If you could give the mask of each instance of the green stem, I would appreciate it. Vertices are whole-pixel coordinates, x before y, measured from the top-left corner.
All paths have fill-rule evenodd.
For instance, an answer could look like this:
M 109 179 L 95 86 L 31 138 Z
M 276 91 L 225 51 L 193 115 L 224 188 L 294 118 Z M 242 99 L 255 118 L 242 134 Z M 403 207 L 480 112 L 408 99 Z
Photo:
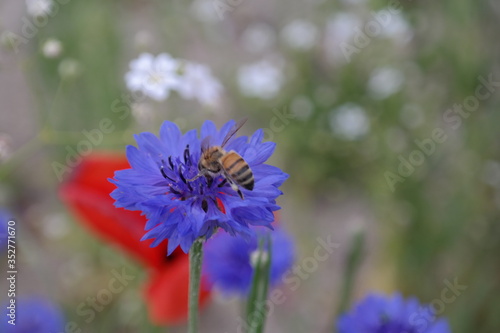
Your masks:
M 246 314 L 248 326 L 247 333 L 263 333 L 267 316 L 266 301 L 268 291 L 270 271 L 271 261 L 271 240 L 269 236 L 265 238 L 261 238 L 259 242 L 258 257 L 255 264 L 252 285 L 248 301 Z
M 349 250 L 348 255 L 341 293 L 339 305 L 337 312 L 337 316 L 345 312 L 351 300 L 353 290 L 356 276 L 362 262 L 364 254 L 364 248 L 365 242 L 364 235 L 361 231 L 353 236 L 352 244 Z
M 201 272 L 203 255 L 203 240 L 199 237 L 193 244 L 189 252 L 190 267 L 189 284 L 189 293 L 188 312 L 189 316 L 188 321 L 188 333 L 198 333 L 198 313 L 200 285 Z

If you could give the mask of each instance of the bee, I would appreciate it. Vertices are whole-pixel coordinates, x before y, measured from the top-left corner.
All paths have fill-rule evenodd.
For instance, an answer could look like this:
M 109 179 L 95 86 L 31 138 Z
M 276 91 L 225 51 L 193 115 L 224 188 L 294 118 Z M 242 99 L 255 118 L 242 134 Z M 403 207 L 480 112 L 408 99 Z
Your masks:
M 224 138 L 220 146 L 210 146 L 209 141 L 210 137 L 205 138 L 202 142 L 201 149 L 201 155 L 198 165 L 199 173 L 193 178 L 188 181 L 192 181 L 204 176 L 210 181 L 217 175 L 223 175 L 224 179 L 219 186 L 229 182 L 232 189 L 237 192 L 241 199 L 245 199 L 239 187 L 252 191 L 254 187 L 254 180 L 253 173 L 249 165 L 239 154 L 232 150 L 228 152 L 223 148 L 228 142 L 238 131 L 245 123 L 247 119 L 243 119 L 236 124 L 228 133 Z

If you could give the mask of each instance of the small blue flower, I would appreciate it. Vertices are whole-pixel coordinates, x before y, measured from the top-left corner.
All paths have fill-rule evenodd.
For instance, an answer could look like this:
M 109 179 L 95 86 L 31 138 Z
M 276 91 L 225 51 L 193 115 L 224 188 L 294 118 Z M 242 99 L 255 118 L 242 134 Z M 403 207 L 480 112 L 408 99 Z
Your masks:
M 276 198 L 283 193 L 278 189 L 288 176 L 278 168 L 264 163 L 272 154 L 275 148 L 275 143 L 262 141 L 264 131 L 258 130 L 249 139 L 245 136 L 232 137 L 224 148 L 228 152 L 233 150 L 242 156 L 253 172 L 255 183 L 252 191 L 239 187 L 245 198 L 240 198 L 221 175 L 209 180 L 205 176 L 192 180 L 197 175 L 202 143 L 205 138 L 213 145 L 220 145 L 225 137 L 235 126 L 235 121 L 229 121 L 218 131 L 213 122 L 207 121 L 202 125 L 200 138 L 195 129 L 182 134 L 176 124 L 165 120 L 160 129 L 159 137 L 147 132 L 135 136 L 138 146 L 127 146 L 127 157 L 132 169 L 117 171 L 111 181 L 118 187 L 110 195 L 116 200 L 115 206 L 144 212 L 148 220 L 145 228 L 147 232 L 143 239 L 155 239 L 150 246 L 156 246 L 168 238 L 168 255 L 179 245 L 186 254 L 196 238 L 203 237 L 207 239 L 220 227 L 232 235 L 251 236 L 250 226 L 255 225 L 271 227 L 271 223 L 274 219 L 273 212 L 281 208 L 276 203 Z
M 2 319 L 0 322 L 0 332 L 23 333 L 52 333 L 64 331 L 64 318 L 62 312 L 58 306 L 48 299 L 38 296 L 30 297 L 21 297 L 16 300 L 15 305 L 15 311 L 9 310 L 10 303 L 4 303 L 2 307 L 3 311 Z M 13 318 L 15 325 L 9 323 Z M 15 313 L 15 318 L 10 314 Z
M 398 292 L 390 297 L 377 294 L 371 294 L 361 301 L 348 313 L 341 315 L 337 322 L 337 327 L 338 333 L 351 333 L 355 332 L 360 333 L 451 333 L 448 323 L 445 319 L 437 319 L 433 314 L 433 310 L 429 307 L 421 306 L 419 302 L 416 298 L 410 298 L 406 300 Z
M 204 249 L 204 273 L 209 282 L 217 286 L 222 292 L 246 295 L 250 290 L 254 269 L 252 265 L 252 258 L 253 254 L 258 248 L 258 237 L 255 235 L 249 240 L 237 237 L 232 237 L 226 233 L 220 232 L 206 243 Z M 283 275 L 293 265 L 295 254 L 293 240 L 281 227 L 276 227 L 274 231 L 270 233 L 272 245 L 271 250 L 271 259 L 270 286 L 278 284 L 281 280 Z M 265 232 L 263 229 L 258 232 Z
M 12 218 L 12 217 L 9 212 L 0 208 L 0 252 L 3 251 L 7 250 L 8 234 L 8 223 Z

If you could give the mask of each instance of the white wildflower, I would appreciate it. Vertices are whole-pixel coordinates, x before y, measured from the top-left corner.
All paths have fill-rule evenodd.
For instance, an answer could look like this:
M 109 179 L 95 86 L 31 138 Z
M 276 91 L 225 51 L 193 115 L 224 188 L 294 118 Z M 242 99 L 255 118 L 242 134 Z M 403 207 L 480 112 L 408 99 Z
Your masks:
M 345 49 L 350 46 L 353 46 L 353 39 L 356 31 L 362 27 L 363 21 L 358 15 L 354 14 L 341 12 L 341 13 L 336 14 L 329 19 L 326 30 L 325 45 L 326 51 L 332 60 L 337 63 L 343 63 L 350 60 L 346 58 Z
M 266 60 L 263 60 L 253 64 L 242 66 L 238 72 L 238 83 L 241 91 L 245 96 L 256 97 L 263 99 L 270 99 L 276 96 L 279 92 L 284 82 L 284 77 L 281 66 L 277 65 L 270 61 Z
M 264 23 L 255 23 L 246 28 L 241 37 L 241 42 L 243 46 L 247 51 L 255 53 L 259 53 L 264 52 L 270 49 L 275 45 L 276 39 L 276 34 L 272 26 L 268 24 Z
M 330 116 L 330 126 L 334 134 L 346 140 L 355 140 L 360 138 L 368 133 L 370 128 L 369 120 L 364 109 L 358 105 L 351 103 L 347 103 L 331 111 Z
M 53 1 L 51 0 L 26 0 L 27 12 L 30 16 L 34 17 L 38 17 L 47 16 L 49 15 L 52 9 L 53 5 Z
M 404 44 L 408 42 L 413 36 L 413 32 L 410 25 L 403 14 L 398 12 L 394 13 L 391 11 L 387 24 L 382 25 L 382 30 L 381 37 L 389 38 L 398 43 Z M 378 14 L 383 12 L 387 13 L 389 10 L 386 9 L 379 12 Z
M 223 89 L 221 83 L 213 76 L 209 67 L 198 63 L 187 62 L 182 69 L 182 73 L 179 81 L 176 87 L 177 90 L 182 97 L 186 99 L 197 99 L 201 104 L 206 105 L 215 106 L 220 99 L 221 93 Z
M 78 60 L 70 58 L 69 58 L 62 60 L 58 67 L 58 72 L 61 77 L 66 79 L 71 78 L 73 78 L 79 76 L 83 71 L 83 67 L 82 65 Z
M 130 63 L 130 71 L 125 76 L 126 86 L 133 91 L 141 91 L 146 95 L 156 100 L 160 101 L 164 100 L 169 96 L 170 90 L 176 87 L 179 83 L 179 76 L 177 72 L 179 66 L 179 62 L 168 54 L 163 53 L 155 57 L 152 54 L 144 53 Z
M 59 40 L 52 38 L 46 40 L 42 46 L 42 51 L 43 55 L 47 58 L 56 58 L 60 56 L 62 52 L 63 48 L 62 44 Z
M 378 68 L 373 71 L 370 78 L 368 82 L 368 89 L 370 93 L 374 98 L 379 99 L 383 99 L 388 97 L 400 91 L 405 80 L 403 73 L 399 70 L 391 67 L 381 67 L 383 68 Z
M 308 21 L 302 20 L 294 20 L 283 28 L 281 35 L 285 42 L 292 48 L 300 50 L 308 50 L 312 48 L 316 43 L 318 34 L 318 30 L 316 26 L 312 23 Z

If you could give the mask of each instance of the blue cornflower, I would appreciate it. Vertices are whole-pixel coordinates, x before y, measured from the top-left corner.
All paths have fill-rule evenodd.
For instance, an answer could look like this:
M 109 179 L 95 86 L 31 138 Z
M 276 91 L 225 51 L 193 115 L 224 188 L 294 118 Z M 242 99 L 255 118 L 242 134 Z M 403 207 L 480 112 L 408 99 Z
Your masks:
M 448 323 L 445 319 L 436 319 L 431 308 L 420 305 L 419 301 L 415 298 L 404 299 L 398 292 L 390 297 L 377 294 L 371 294 L 357 304 L 355 308 L 348 313 L 344 314 L 338 319 L 337 326 L 338 333 L 350 333 L 354 332 L 363 333 L 451 333 Z
M 0 208 L 0 251 L 3 251 L 7 249 L 8 235 L 8 223 L 11 218 L 12 218 L 10 214 L 6 211 Z
M 238 237 L 231 237 L 228 233 L 220 232 L 207 242 L 204 247 L 204 262 L 203 271 L 209 282 L 218 287 L 222 292 L 246 295 L 250 290 L 254 269 L 252 263 L 254 254 L 258 249 L 258 238 L 255 234 L 248 240 Z M 291 236 L 280 227 L 276 227 L 273 232 L 269 232 L 272 244 L 271 249 L 270 284 L 272 286 L 280 282 L 285 272 L 292 266 L 295 256 L 294 244 Z M 256 233 L 265 233 L 266 231 L 261 228 Z
M 30 297 L 18 297 L 15 303 L 16 307 L 14 312 L 15 316 L 10 314 L 13 312 L 9 309 L 10 303 L 5 303 L 2 307 L 3 311 L 2 320 L 0 320 L 0 332 L 23 333 L 51 333 L 64 331 L 64 318 L 61 309 L 50 300 L 40 296 L 32 296 Z M 15 326 L 8 322 L 14 319 Z
M 273 212 L 281 208 L 276 203 L 276 198 L 283 193 L 278 188 L 288 176 L 278 168 L 264 163 L 272 154 L 275 148 L 275 143 L 262 141 L 264 133 L 259 129 L 250 138 L 233 136 L 223 148 L 227 151 L 235 150 L 247 162 L 253 173 L 255 182 L 253 190 L 240 189 L 244 196 L 243 200 L 228 183 L 224 177 L 219 175 L 212 178 L 202 177 L 192 180 L 199 174 L 198 165 L 201 153 L 202 142 L 209 141 L 210 145 L 220 145 L 225 137 L 237 124 L 233 121 L 229 121 L 218 131 L 213 122 L 207 121 L 202 125 L 199 138 L 195 129 L 182 134 L 176 124 L 165 120 L 160 129 L 159 137 L 147 132 L 135 136 L 138 146 L 127 146 L 127 157 L 132 169 L 117 171 L 111 181 L 118 187 L 110 195 L 116 200 L 115 206 L 144 212 L 148 220 L 145 227 L 147 232 L 142 239 L 155 239 L 150 246 L 156 246 L 168 238 L 168 255 L 179 245 L 187 253 L 195 239 L 202 237 L 208 239 L 219 227 L 233 235 L 251 236 L 250 225 L 270 226 L 274 219 Z

